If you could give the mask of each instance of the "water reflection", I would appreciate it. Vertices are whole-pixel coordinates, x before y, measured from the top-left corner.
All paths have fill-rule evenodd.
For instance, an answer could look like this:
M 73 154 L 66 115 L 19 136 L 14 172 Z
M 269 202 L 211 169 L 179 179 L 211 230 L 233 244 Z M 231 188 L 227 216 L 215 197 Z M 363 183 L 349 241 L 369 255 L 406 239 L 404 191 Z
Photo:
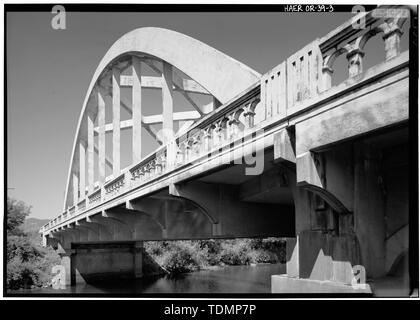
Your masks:
M 29 291 L 32 294 L 40 293 L 43 294 L 51 294 L 56 293 L 63 294 L 67 293 L 78 294 L 131 294 L 135 293 L 152 294 L 169 293 L 174 294 L 197 293 L 271 293 L 271 275 L 285 273 L 285 264 L 267 264 L 269 265 L 247 266 L 232 266 L 214 270 L 204 270 L 191 273 L 174 276 L 165 276 L 132 280 L 128 280 L 95 284 L 79 284 L 68 288 L 64 290 L 55 290 L 51 288 L 36 289 Z

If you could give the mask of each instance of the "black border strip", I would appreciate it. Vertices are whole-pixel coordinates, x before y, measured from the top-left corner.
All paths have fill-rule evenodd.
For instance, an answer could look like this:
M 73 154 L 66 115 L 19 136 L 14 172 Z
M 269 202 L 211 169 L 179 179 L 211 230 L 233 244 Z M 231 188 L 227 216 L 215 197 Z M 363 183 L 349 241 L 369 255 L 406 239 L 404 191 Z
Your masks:
M 418 266 L 419 256 L 418 203 L 419 195 L 418 180 L 419 176 L 418 167 L 418 6 L 411 6 L 409 61 L 410 74 L 409 79 L 409 123 L 410 163 L 409 167 L 410 175 L 409 205 L 410 211 L 410 225 L 409 268 L 411 289 L 419 289 L 419 270 Z M 69 4 L 63 3 L 67 12 L 192 12 L 285 12 L 285 5 L 242 5 L 176 4 L 120 4 Z M 98 298 L 106 297 L 125 298 L 210 298 L 214 299 L 223 298 L 272 298 L 362 298 L 367 295 L 341 294 L 204 294 L 91 294 L 15 294 L 6 292 L 6 266 L 7 256 L 6 249 L 7 237 L 6 232 L 7 220 L 5 214 L 3 221 L 3 297 L 27 297 L 40 298 L 47 297 L 58 298 L 63 297 L 70 298 L 74 297 L 81 298 L 93 297 Z M 4 121 L 3 125 L 4 129 L 4 205 L 6 210 L 7 197 L 7 97 L 7 12 L 50 12 L 54 4 L 4 4 L 4 11 Z M 334 12 L 351 12 L 353 5 L 334 5 Z M 367 5 L 366 11 L 374 9 L 377 5 Z
M 418 64 L 418 6 L 411 8 L 409 42 L 409 131 L 409 143 L 410 147 L 409 162 L 409 174 L 410 178 L 409 193 L 409 263 L 410 285 L 412 291 L 419 288 L 419 232 L 418 228 L 419 222 L 419 197 L 418 142 Z
M 142 12 L 157 12 L 161 13 L 166 12 L 242 12 L 287 12 L 299 14 L 303 12 L 312 13 L 318 13 L 351 12 L 354 4 L 343 5 L 317 4 L 298 4 L 294 5 L 297 10 L 298 6 L 304 11 L 297 12 L 292 12 L 288 9 L 290 4 L 198 4 L 109 4 L 98 4 L 88 3 L 84 4 L 66 3 L 58 3 L 63 5 L 68 12 Z M 5 12 L 51 12 L 52 7 L 56 4 L 45 4 L 5 4 Z M 377 7 L 377 5 L 364 5 L 365 11 L 370 11 Z M 312 6 L 316 11 L 310 12 L 308 6 Z

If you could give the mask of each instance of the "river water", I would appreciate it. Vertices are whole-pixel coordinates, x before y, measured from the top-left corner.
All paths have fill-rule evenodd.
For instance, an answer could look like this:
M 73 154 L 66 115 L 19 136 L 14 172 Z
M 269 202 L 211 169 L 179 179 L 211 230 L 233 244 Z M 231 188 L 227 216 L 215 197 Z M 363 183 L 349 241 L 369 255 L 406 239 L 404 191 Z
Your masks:
M 214 270 L 205 270 L 173 276 L 163 276 L 133 280 L 126 280 L 122 281 L 97 284 L 78 284 L 61 290 L 57 290 L 50 288 L 43 288 L 21 291 L 21 293 L 40 294 L 64 294 L 68 293 L 73 294 L 110 294 L 114 295 L 123 294 L 168 294 L 203 293 L 271 293 L 271 275 L 285 273 L 285 264 L 262 264 L 254 266 L 229 266 Z

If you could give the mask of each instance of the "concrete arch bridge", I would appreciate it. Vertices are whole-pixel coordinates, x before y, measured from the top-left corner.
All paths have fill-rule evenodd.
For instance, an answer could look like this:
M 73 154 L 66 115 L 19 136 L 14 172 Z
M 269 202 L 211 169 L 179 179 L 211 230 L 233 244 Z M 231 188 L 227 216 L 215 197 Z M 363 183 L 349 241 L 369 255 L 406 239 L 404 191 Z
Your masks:
M 409 53 L 400 51 L 404 24 L 408 19 L 402 14 L 392 18 L 379 18 L 372 12 L 358 14 L 366 23 L 366 29 L 355 29 L 349 20 L 325 36 L 315 40 L 263 75 L 200 41 L 170 30 L 155 28 L 140 28 L 127 33 L 114 43 L 99 63 L 87 90 L 74 139 L 68 174 L 63 211 L 41 229 L 45 242 L 59 242 L 69 282 L 94 274 L 127 273 L 137 277 L 142 275 L 142 241 L 148 240 L 270 236 L 287 237 L 287 274 L 272 276 L 272 292 L 371 292 L 376 290 L 375 284 L 397 273 L 407 280 L 406 255 L 408 247 L 408 185 Z M 363 60 L 370 55 L 365 46 L 374 38 L 382 40 L 384 60 L 364 69 Z M 153 90 L 161 95 L 157 114 L 146 114 L 146 90 Z M 346 57 L 347 78 L 339 84 L 332 83 L 339 56 Z M 354 286 L 356 265 L 361 270 L 358 275 L 370 281 L 366 288 Z M 157 147 L 153 152 L 145 154 L 145 136 L 153 139 Z M 129 133 L 129 152 L 123 152 L 122 135 Z M 176 103 L 181 98 L 189 110 L 177 110 Z M 398 282 L 405 294 L 408 289 L 407 282 Z M 122 158 L 129 159 L 127 166 L 122 166 Z

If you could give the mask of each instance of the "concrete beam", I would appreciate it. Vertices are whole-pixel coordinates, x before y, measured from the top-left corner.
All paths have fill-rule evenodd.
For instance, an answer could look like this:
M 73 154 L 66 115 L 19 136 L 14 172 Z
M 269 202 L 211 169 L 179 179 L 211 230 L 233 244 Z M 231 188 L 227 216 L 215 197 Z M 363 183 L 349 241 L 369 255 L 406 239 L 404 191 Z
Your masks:
M 132 160 L 134 164 L 140 161 L 142 156 L 141 152 L 142 148 L 142 132 L 141 128 L 142 114 L 142 94 L 141 90 L 142 86 L 141 71 L 141 63 L 139 58 L 135 56 L 132 56 L 132 124 L 133 128 L 132 137 Z
M 78 174 L 74 172 L 72 176 L 73 182 L 73 205 L 77 205 L 79 199 L 78 195 L 79 187 L 78 178 Z
M 155 240 L 161 239 L 165 236 L 163 227 L 160 223 L 149 214 L 145 212 L 137 210 L 128 209 L 123 207 L 117 207 L 103 212 L 102 216 L 123 225 L 130 230 L 131 235 L 131 239 L 142 240 Z
M 87 119 L 88 133 L 88 170 L 88 192 L 89 194 L 93 192 L 94 188 L 94 122 L 93 117 L 92 115 L 88 115 Z
M 133 237 L 135 230 L 133 227 L 133 222 L 131 218 L 128 222 L 121 214 L 117 214 L 111 210 L 102 210 L 101 217 L 110 219 L 110 220 L 114 221 L 123 226 L 131 233 L 131 238 Z
M 243 183 L 239 187 L 239 197 L 240 201 L 271 202 L 289 204 L 293 204 L 293 195 L 290 187 L 290 183 L 295 183 L 295 181 L 290 182 L 285 168 L 275 167 Z
M 294 132 L 290 129 L 284 128 L 274 135 L 274 160 L 287 161 L 292 163 L 296 163 L 295 146 L 295 141 Z
M 100 184 L 105 183 L 106 174 L 105 167 L 105 96 L 103 91 L 100 88 L 97 93 L 98 95 L 98 122 L 99 130 L 98 145 L 99 153 L 98 157 L 99 179 Z
M 190 96 L 187 91 L 180 89 L 184 87 L 183 83 L 185 79 L 183 79 L 176 73 L 175 69 L 173 73 L 174 89 L 175 89 L 179 91 L 183 96 L 200 114 L 200 116 L 212 111 L 205 107 L 207 106 L 202 107 L 198 106 Z M 156 61 L 149 59 L 145 59 L 144 62 L 156 72 L 161 74 L 162 72 L 161 68 L 157 65 Z
M 146 131 L 161 145 L 161 141 L 157 138 L 155 131 L 151 129 L 149 124 L 145 124 L 142 116 L 142 122 Z M 129 104 L 122 96 L 121 98 L 121 106 L 132 116 L 133 113 L 130 107 L 129 108 Z M 122 123 L 123 129 L 125 129 L 132 126 L 129 122 L 133 120 L 127 120 Z M 108 94 L 111 95 L 111 93 L 104 88 L 101 87 L 101 90 L 103 90 L 103 92 Z M 109 126 L 105 125 L 105 128 L 109 131 L 111 131 L 112 126 L 110 124 Z M 98 130 L 99 132 L 99 127 Z
M 120 174 L 120 130 L 120 95 L 121 97 L 120 90 L 120 74 L 119 69 L 113 68 L 112 73 L 112 102 L 113 136 L 113 161 L 112 159 L 113 165 L 113 172 L 114 178 Z
M 113 168 L 113 164 L 112 160 L 107 157 L 109 156 L 105 156 L 105 161 L 106 165 L 108 165 L 111 169 Z M 99 150 L 97 146 L 95 144 L 94 149 L 95 153 L 98 154 L 99 154 Z
M 167 231 L 166 222 L 166 217 L 167 211 L 162 212 L 162 201 L 157 201 L 151 198 L 147 198 L 149 199 L 145 199 L 138 201 L 133 201 L 127 200 L 126 202 L 125 209 L 129 211 L 133 211 L 137 214 L 145 215 L 148 217 L 161 228 L 162 232 L 162 237 L 166 239 L 166 229 Z
M 85 173 L 86 175 L 85 169 L 86 149 L 84 141 L 80 141 L 79 144 L 79 176 L 80 174 L 79 180 L 80 186 L 79 184 L 80 194 L 80 199 L 84 199 L 85 197 L 86 192 Z
M 157 136 L 155 131 L 151 128 L 150 124 L 145 124 L 143 120 L 143 115 L 142 117 L 142 122 L 143 126 L 145 129 L 151 136 L 153 138 L 160 144 L 162 143 L 158 137 Z M 123 97 L 121 97 L 121 105 L 132 117 L 133 113 L 128 102 L 127 103 Z M 132 120 L 127 120 L 122 122 L 122 129 L 124 129 L 128 128 L 132 126 Z M 110 131 L 111 131 L 112 126 L 107 126 L 104 127 Z
M 408 110 L 409 102 L 407 89 L 409 85 L 408 71 L 393 74 L 386 78 L 358 90 L 353 90 L 346 94 L 340 94 L 338 99 L 332 102 L 327 104 L 325 110 L 316 109 L 310 113 L 305 115 L 296 125 L 296 154 L 299 155 L 309 150 L 316 151 L 327 149 L 333 145 L 371 133 L 376 130 L 393 126 L 398 125 L 408 120 L 409 116 Z
M 155 139 L 158 144 L 163 144 L 163 142 L 158 134 L 159 130 L 155 128 L 151 125 L 145 125 L 144 127 L 146 131 L 150 134 L 151 137 Z
M 114 240 L 114 236 L 115 232 L 114 229 L 114 225 L 108 223 L 104 223 L 104 221 L 99 218 L 97 214 L 96 216 L 86 217 L 86 221 L 91 228 L 95 228 L 98 232 L 100 241 L 109 241 Z
M 96 228 L 91 224 L 93 223 L 84 222 L 80 221 L 76 221 L 75 223 L 75 227 L 78 229 L 84 229 L 87 233 L 87 240 L 85 241 L 99 241 L 100 239 L 100 234 L 98 229 L 100 228 L 96 227 Z
M 187 79 L 183 79 L 177 75 L 174 79 L 176 81 L 172 87 L 174 91 L 182 91 L 199 94 L 209 95 L 209 92 L 193 80 Z M 146 76 L 142 76 L 141 79 L 142 87 L 150 89 L 162 89 L 162 78 L 160 77 Z M 133 87 L 133 77 L 129 75 L 121 75 L 120 85 L 126 87 Z
M 141 76 L 140 80 L 143 88 L 156 89 L 161 89 L 162 87 L 162 80 L 160 77 L 146 76 Z M 123 86 L 128 87 L 132 87 L 134 82 L 133 76 L 127 75 L 122 75 L 121 78 L 120 85 Z M 141 59 L 137 57 L 136 57 L 134 58 Z
M 162 114 L 163 118 L 163 125 L 162 127 L 164 135 L 164 143 L 168 143 L 170 139 L 168 135 L 172 133 L 173 135 L 173 91 L 172 89 L 173 85 L 172 74 L 173 74 L 172 70 L 172 66 L 165 62 L 163 62 L 162 82 L 163 86 L 162 87 L 162 98 L 163 110 Z
M 202 116 L 196 111 L 183 111 L 181 112 L 174 112 L 173 115 L 173 121 L 177 121 L 194 120 L 198 119 Z M 164 122 L 164 118 L 162 114 L 158 114 L 158 115 L 145 116 L 144 115 L 143 120 L 145 124 L 155 124 L 162 123 Z
M 177 134 L 177 135 L 181 136 L 184 132 L 185 134 L 194 122 L 193 120 L 189 120 L 185 121 L 183 120 L 179 122 L 179 128 Z
M 195 111 L 185 111 L 181 112 L 173 112 L 173 121 L 182 121 L 195 120 L 200 118 L 200 114 Z M 160 113 L 159 115 L 143 116 L 139 123 L 139 124 L 143 123 L 145 125 L 151 125 L 156 124 L 163 123 L 163 117 Z M 125 130 L 133 127 L 133 119 L 129 119 L 120 122 L 120 130 Z M 113 124 L 105 124 L 105 132 L 107 133 L 113 131 Z M 95 133 L 97 135 L 99 131 L 99 127 L 94 127 Z

